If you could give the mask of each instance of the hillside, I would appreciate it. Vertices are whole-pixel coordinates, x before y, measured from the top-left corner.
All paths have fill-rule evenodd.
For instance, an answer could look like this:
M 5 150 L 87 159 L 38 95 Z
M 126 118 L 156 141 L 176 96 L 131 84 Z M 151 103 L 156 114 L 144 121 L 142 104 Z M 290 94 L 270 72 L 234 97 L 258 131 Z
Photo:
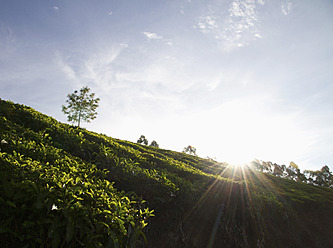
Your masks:
M 109 137 L 59 122 L 28 107 L 1 100 L 0 105 L 0 164 L 1 168 L 0 187 L 0 208 L 2 215 L 0 225 L 0 241 L 4 247 L 157 247 L 333 247 L 333 190 L 288 180 L 257 172 L 250 167 L 237 167 L 177 152 L 142 145 Z

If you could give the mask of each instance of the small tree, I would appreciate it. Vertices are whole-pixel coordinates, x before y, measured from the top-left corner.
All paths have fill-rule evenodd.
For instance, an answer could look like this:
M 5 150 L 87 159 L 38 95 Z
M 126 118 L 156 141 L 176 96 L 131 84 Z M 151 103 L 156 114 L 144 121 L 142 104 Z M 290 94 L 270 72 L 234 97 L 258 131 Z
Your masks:
M 196 148 L 193 147 L 189 145 L 190 146 L 188 146 L 183 149 L 183 153 L 186 153 L 191 155 L 195 155 L 196 157 Z
M 145 137 L 144 135 L 141 135 L 137 142 L 139 144 L 141 144 L 148 145 L 148 141 Z
M 158 143 L 154 140 L 153 140 L 150 145 L 150 146 L 154 147 L 159 148 L 159 147 Z
M 75 122 L 73 123 L 77 122 L 77 125 L 79 128 L 81 120 L 88 122 L 91 120 L 95 119 L 97 114 L 96 109 L 99 106 L 98 103 L 101 100 L 98 98 L 93 98 L 95 97 L 95 93 L 93 93 L 89 94 L 90 88 L 86 86 L 86 87 L 81 88 L 79 93 L 76 89 L 73 94 L 69 94 L 67 95 L 68 99 L 66 100 L 67 106 L 62 105 L 62 110 L 64 114 L 68 115 L 68 121 Z

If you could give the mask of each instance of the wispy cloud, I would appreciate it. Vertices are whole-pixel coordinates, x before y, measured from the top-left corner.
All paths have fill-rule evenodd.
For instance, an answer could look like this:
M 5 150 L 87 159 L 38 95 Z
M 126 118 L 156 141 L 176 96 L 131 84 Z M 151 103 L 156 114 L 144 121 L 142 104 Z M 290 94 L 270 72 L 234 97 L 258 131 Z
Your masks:
M 116 78 L 116 73 L 119 69 L 118 70 L 117 65 L 115 62 L 122 51 L 128 47 L 126 43 L 120 43 L 122 44 L 115 45 L 111 47 L 100 50 L 87 58 L 84 62 L 82 73 L 82 77 L 91 82 L 97 85 L 102 91 L 108 92 L 115 86 L 117 81 Z
M 200 16 L 197 25 L 198 29 L 203 33 L 204 33 L 217 32 L 215 31 L 219 28 L 218 27 L 216 20 L 216 17 L 212 15 L 203 15 L 205 16 Z
M 11 27 L 9 26 L 3 25 L 2 26 L 0 22 L 0 50 L 1 48 L 0 60 L 2 59 L 6 60 L 7 55 L 8 56 L 10 56 L 11 53 L 16 50 L 15 42 L 16 43 L 15 33 Z
M 226 45 L 227 49 L 232 49 L 236 47 L 242 47 L 247 45 L 256 38 L 262 37 L 258 26 L 259 22 L 259 18 L 256 11 L 257 5 L 265 4 L 261 1 L 258 2 L 254 1 L 244 1 L 236 0 L 231 3 L 229 7 L 229 15 L 225 21 L 225 26 L 224 31 L 222 37 L 226 41 Z
M 258 158 L 272 160 L 279 163 L 278 159 L 283 157 L 283 164 L 303 155 L 310 143 L 312 147 L 307 158 L 314 157 L 313 151 L 323 158 L 314 164 L 321 165 L 332 160 L 332 147 L 329 143 L 333 132 L 329 124 L 333 118 L 331 113 L 333 87 L 331 83 L 332 73 L 332 60 L 330 56 L 333 35 L 326 30 L 332 30 L 331 0 L 318 1 L 272 0 L 250 0 L 166 1 L 162 6 L 153 1 L 150 9 L 138 1 L 131 0 L 131 9 L 126 1 L 119 1 L 116 6 L 109 1 L 102 1 L 98 6 L 91 1 L 82 1 L 80 11 L 72 0 L 66 4 L 66 15 L 56 20 L 42 11 L 35 11 L 31 17 L 31 9 L 47 9 L 55 15 L 63 13 L 64 9 L 59 2 L 48 4 L 43 1 L 37 1 L 18 12 L 14 1 L 5 1 L 4 6 L 12 15 L 4 15 L 0 24 L 0 91 L 3 97 L 34 106 L 65 119 L 59 107 L 68 93 L 85 85 L 89 86 L 101 100 L 98 119 L 91 124 L 93 129 L 124 139 L 135 140 L 141 132 L 159 140 L 163 148 L 180 150 L 188 143 L 195 145 L 201 154 L 219 156 L 223 161 L 230 154 L 236 158 L 243 152 L 251 154 L 259 151 Z M 150 15 L 153 8 L 155 22 L 146 26 Z M 36 29 L 36 23 L 45 23 Z
M 148 41 L 155 40 L 159 40 L 163 42 L 163 44 L 165 44 L 169 46 L 173 46 L 174 45 L 174 41 L 170 39 L 164 37 L 155 33 L 151 32 L 142 32 L 142 34 L 146 37 Z
M 163 36 L 157 35 L 156 33 L 148 32 L 142 32 L 142 34 L 144 34 L 148 40 L 150 40 L 163 39 Z
M 129 46 L 124 43 L 118 44 L 97 49 L 90 53 L 80 53 L 66 54 L 66 56 L 60 52 L 55 53 L 55 59 L 58 69 L 63 72 L 67 79 L 73 83 L 80 84 L 84 83 L 87 84 L 93 84 L 103 92 L 109 92 L 116 81 L 115 75 L 118 69 L 116 64 L 114 63 L 118 57 L 121 52 Z
M 60 10 L 61 9 L 57 6 L 53 6 L 53 10 L 56 12 L 59 12 Z
M 57 53 L 56 51 L 55 56 L 55 62 L 56 68 L 57 68 L 62 72 L 63 72 L 67 79 L 71 81 L 77 81 L 77 77 L 75 72 L 73 68 L 71 67 L 69 63 L 65 61 L 65 60 L 58 51 Z
M 284 2 L 283 4 L 282 2 L 281 9 L 282 14 L 286 16 L 287 15 L 291 13 L 293 9 L 293 7 L 292 2 Z
M 263 0 L 249 0 L 245 1 L 235 0 L 228 5 L 228 11 L 226 16 L 222 16 L 224 5 L 217 9 L 208 6 L 208 11 L 200 16 L 199 17 L 197 23 L 194 27 L 201 31 L 203 33 L 212 35 L 212 37 L 219 41 L 221 45 L 221 49 L 225 51 L 229 51 L 239 47 L 243 47 L 247 45 L 252 41 L 258 38 L 262 38 L 263 36 L 260 32 L 259 25 L 260 21 L 257 12 L 257 7 L 265 4 Z

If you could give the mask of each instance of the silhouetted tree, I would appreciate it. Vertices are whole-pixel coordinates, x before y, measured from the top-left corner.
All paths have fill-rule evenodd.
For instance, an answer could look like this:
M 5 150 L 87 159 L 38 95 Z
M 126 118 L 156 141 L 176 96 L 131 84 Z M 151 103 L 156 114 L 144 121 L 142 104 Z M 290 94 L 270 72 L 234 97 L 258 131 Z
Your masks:
M 311 174 L 314 179 L 313 184 L 320 186 L 327 187 L 333 187 L 332 182 L 333 178 L 328 166 L 326 165 L 322 167 L 321 170 L 314 171 L 310 171 Z
M 208 156 L 206 158 L 207 160 L 216 162 L 216 157 L 212 158 Z
M 250 166 L 254 167 L 255 170 L 263 172 L 264 168 L 263 164 L 262 163 L 262 162 L 257 159 L 254 159 L 250 164 Z
M 154 140 L 153 140 L 150 145 L 150 146 L 154 147 L 159 148 L 159 147 L 158 143 Z
M 273 173 L 271 173 L 275 176 L 284 177 L 284 173 L 286 166 L 284 165 L 279 165 L 275 163 L 274 163 L 272 167 L 273 167 Z
M 306 179 L 306 183 L 311 184 L 315 183 L 314 182 L 315 174 L 312 170 L 304 170 L 304 175 Z
M 291 161 L 288 167 L 286 167 L 286 173 L 287 173 L 286 177 L 289 179 L 299 182 L 306 182 L 306 178 L 304 174 L 302 174 L 298 166 L 298 165 Z
M 76 89 L 73 94 L 69 94 L 67 95 L 68 99 L 66 100 L 67 106 L 62 105 L 62 110 L 67 116 L 68 114 L 68 121 L 75 122 L 73 123 L 77 122 L 77 125 L 79 128 L 81 120 L 88 122 L 91 120 L 95 119 L 97 114 L 96 109 L 99 106 L 98 103 L 101 100 L 98 98 L 93 98 L 95 97 L 95 93 L 93 93 L 89 94 L 90 88 L 86 86 L 86 87 L 81 88 L 79 93 Z
M 268 161 L 269 162 L 261 161 L 263 168 L 263 172 L 271 174 L 273 173 L 273 167 L 274 167 L 272 162 Z
M 141 135 L 139 139 L 137 141 L 138 144 L 141 144 L 148 145 L 148 141 L 144 135 Z
M 182 152 L 185 153 L 192 155 L 195 155 L 196 157 L 196 148 L 193 147 L 189 145 L 190 146 L 185 147 Z
M 259 171 L 276 176 L 293 180 L 298 182 L 302 182 L 319 186 L 333 188 L 333 175 L 328 166 L 326 165 L 319 170 L 315 171 L 309 170 L 305 170 L 302 174 L 299 168 L 294 162 L 290 162 L 290 164 L 287 168 L 285 165 L 279 165 L 275 163 L 262 161 L 256 159 L 251 162 L 249 166 L 252 166 L 255 170 Z

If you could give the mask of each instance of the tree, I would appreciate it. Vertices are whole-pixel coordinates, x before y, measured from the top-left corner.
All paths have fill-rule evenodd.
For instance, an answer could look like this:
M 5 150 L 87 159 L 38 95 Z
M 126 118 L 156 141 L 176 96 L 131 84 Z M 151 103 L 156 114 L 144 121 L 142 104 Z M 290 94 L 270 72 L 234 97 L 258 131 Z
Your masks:
M 298 166 L 298 165 L 291 161 L 289 166 L 287 167 L 286 168 L 287 178 L 298 182 L 306 182 L 306 178 L 304 174 L 302 174 Z
M 304 170 L 304 175 L 306 179 L 306 183 L 309 184 L 313 184 L 314 182 L 314 178 L 315 176 L 314 171 L 310 170 Z
M 329 167 L 326 165 L 322 167 L 321 170 L 314 171 L 310 171 L 313 173 L 311 173 L 312 175 L 315 179 L 313 183 L 316 185 L 326 187 L 332 187 L 333 177 L 332 173 L 330 171 Z
M 255 159 L 250 163 L 250 167 L 251 165 L 255 170 L 263 172 L 264 171 L 264 167 L 262 162 L 257 159 Z
M 190 146 L 188 146 L 183 149 L 183 153 L 186 153 L 191 155 L 195 155 L 196 157 L 196 148 L 193 147 L 189 145 Z
M 284 176 L 284 172 L 286 167 L 285 165 L 279 165 L 275 163 L 274 162 L 272 169 L 273 167 L 273 173 L 271 173 L 275 176 L 283 177 Z
M 261 161 L 262 166 L 263 170 L 261 171 L 269 174 L 273 174 L 274 165 L 273 164 L 271 161 Z
M 313 170 L 306 170 L 302 173 L 299 168 L 298 165 L 291 161 L 288 167 L 284 165 L 279 165 L 275 163 L 262 161 L 256 159 L 249 164 L 255 169 L 255 170 L 283 178 L 286 178 L 297 182 L 301 182 L 318 186 L 333 188 L 333 174 L 330 170 L 330 168 L 326 165 L 321 168 L 321 170 L 311 171 Z
M 141 135 L 137 142 L 139 144 L 141 144 L 148 145 L 148 141 L 145 137 L 144 135 Z
M 154 140 L 153 140 L 150 145 L 150 146 L 154 147 L 159 148 L 159 147 L 158 143 Z
M 77 125 L 79 128 L 81 120 L 88 122 L 91 120 L 95 119 L 97 114 L 96 109 L 99 106 L 98 103 L 101 100 L 98 98 L 93 98 L 95 97 L 95 93 L 90 93 L 89 95 L 90 88 L 86 86 L 86 87 L 81 88 L 79 93 L 76 89 L 73 94 L 69 94 L 67 95 L 68 99 L 66 100 L 67 106 L 62 105 L 62 110 L 64 114 L 68 115 L 68 121 L 75 122 L 73 123 L 77 122 Z

